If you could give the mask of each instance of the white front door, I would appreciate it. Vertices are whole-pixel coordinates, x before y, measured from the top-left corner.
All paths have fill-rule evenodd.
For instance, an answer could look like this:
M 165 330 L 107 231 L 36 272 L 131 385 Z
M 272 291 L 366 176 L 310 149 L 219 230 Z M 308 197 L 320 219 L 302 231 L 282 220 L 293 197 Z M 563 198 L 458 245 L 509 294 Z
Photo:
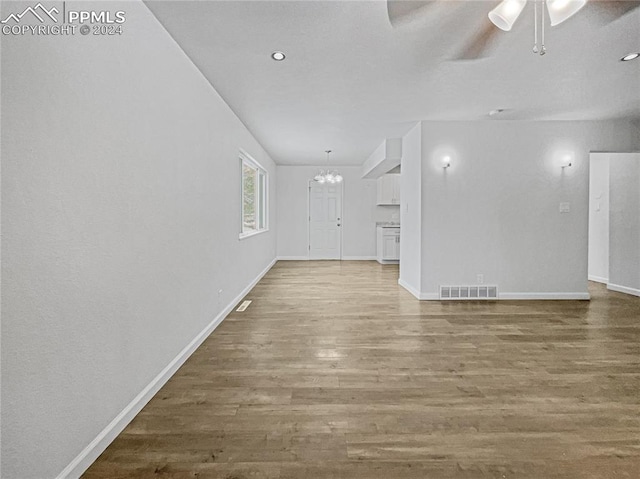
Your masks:
M 342 201 L 342 184 L 319 184 L 311 181 L 309 188 L 310 192 L 309 199 L 309 253 L 310 259 L 326 259 L 337 260 L 341 259 Z

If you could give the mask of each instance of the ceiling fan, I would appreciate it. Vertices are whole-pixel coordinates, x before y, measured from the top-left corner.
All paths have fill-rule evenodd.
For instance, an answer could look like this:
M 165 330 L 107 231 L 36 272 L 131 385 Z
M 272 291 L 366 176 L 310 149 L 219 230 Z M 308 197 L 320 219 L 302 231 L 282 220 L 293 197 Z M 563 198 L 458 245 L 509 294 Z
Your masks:
M 546 21 L 545 9 L 548 13 L 549 23 L 552 27 L 560 24 L 572 17 L 588 4 L 590 9 L 597 10 L 597 15 L 606 22 L 610 22 L 640 6 L 640 0 L 503 0 L 499 1 L 486 1 L 489 6 L 486 19 L 470 40 L 458 53 L 455 59 L 460 60 L 472 60 L 488 56 L 490 48 L 500 31 L 510 31 L 512 27 L 520 15 L 527 3 L 533 3 L 535 11 L 534 27 L 535 31 L 535 40 L 533 52 L 543 55 L 547 52 L 544 43 L 544 28 Z M 464 6 L 465 1 L 457 0 L 387 0 L 388 17 L 393 28 L 399 28 L 410 23 L 417 23 L 430 17 L 435 6 Z M 541 45 L 538 47 L 538 23 L 541 29 Z M 538 6 L 542 12 L 538 18 Z

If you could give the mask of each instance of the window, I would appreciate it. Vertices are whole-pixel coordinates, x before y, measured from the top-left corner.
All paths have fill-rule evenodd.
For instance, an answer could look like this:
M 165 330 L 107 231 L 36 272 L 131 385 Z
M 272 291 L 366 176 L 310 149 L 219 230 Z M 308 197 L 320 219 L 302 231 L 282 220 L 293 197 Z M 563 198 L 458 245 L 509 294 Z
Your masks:
M 240 156 L 242 172 L 241 171 L 242 183 L 242 227 L 240 235 L 241 238 L 262 232 L 268 229 L 267 201 L 268 177 L 267 172 L 254 160 L 245 153 L 241 152 Z

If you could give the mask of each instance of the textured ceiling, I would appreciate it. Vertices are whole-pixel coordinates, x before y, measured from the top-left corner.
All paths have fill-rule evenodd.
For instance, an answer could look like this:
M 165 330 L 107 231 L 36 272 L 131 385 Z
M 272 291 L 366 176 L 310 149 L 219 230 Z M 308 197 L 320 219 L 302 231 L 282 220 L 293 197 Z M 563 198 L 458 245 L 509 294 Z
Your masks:
M 619 62 L 624 53 L 640 50 L 640 8 L 608 24 L 591 4 L 567 22 L 547 30 L 547 56 L 533 55 L 533 9 L 529 4 L 511 32 L 500 32 L 489 57 L 471 61 L 452 60 L 483 22 L 495 2 L 475 1 L 461 2 L 451 1 L 430 10 L 426 17 L 394 29 L 389 23 L 385 1 L 146 1 L 149 8 L 278 164 L 322 164 L 325 149 L 333 148 L 332 163 L 359 166 L 385 138 L 403 135 L 417 120 L 500 120 L 486 114 L 494 108 L 506 109 L 499 119 L 532 120 L 542 119 L 585 120 L 619 117 L 640 117 L 640 61 Z M 277 49 L 286 53 L 287 60 L 275 63 L 269 55 Z

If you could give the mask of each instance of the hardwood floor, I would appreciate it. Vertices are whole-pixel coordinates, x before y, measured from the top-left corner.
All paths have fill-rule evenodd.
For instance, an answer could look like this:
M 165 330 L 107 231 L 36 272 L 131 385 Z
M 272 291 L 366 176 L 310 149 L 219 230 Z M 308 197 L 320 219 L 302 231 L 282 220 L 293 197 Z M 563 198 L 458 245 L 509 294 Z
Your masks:
M 253 302 L 245 312 L 230 315 L 89 469 L 84 478 L 211 478 L 234 479 L 263 478 L 372 478 L 399 479 L 494 478 L 640 478 L 640 298 L 609 292 L 602 285 L 591 284 L 592 301 L 419 302 L 397 284 L 398 267 L 370 262 L 278 262 L 248 296 Z

